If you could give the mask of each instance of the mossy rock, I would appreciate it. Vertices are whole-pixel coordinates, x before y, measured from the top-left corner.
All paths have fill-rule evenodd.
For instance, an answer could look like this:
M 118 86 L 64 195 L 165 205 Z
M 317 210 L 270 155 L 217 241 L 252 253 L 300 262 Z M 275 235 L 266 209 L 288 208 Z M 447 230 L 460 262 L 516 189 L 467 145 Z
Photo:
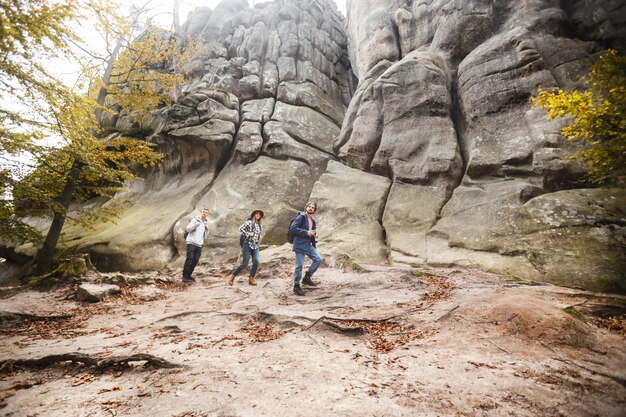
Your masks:
M 563 309 L 563 311 L 564 311 L 571 316 L 577 319 L 584 321 L 585 319 L 584 315 L 574 307 L 568 307 Z
M 366 272 L 370 272 L 366 268 L 362 267 L 356 260 L 349 256 L 344 254 L 340 254 L 332 260 L 335 267 L 347 270 L 361 273 Z
M 412 270 L 411 273 L 414 276 L 419 278 L 422 277 L 433 277 L 437 275 L 431 273 L 419 270 Z
M 89 255 L 81 254 L 82 255 L 73 256 L 60 261 L 59 265 L 51 272 L 45 275 L 32 277 L 27 279 L 27 285 L 35 288 L 44 289 L 49 289 L 62 284 L 76 283 L 78 277 L 85 275 L 89 271 L 95 269 L 90 260 Z

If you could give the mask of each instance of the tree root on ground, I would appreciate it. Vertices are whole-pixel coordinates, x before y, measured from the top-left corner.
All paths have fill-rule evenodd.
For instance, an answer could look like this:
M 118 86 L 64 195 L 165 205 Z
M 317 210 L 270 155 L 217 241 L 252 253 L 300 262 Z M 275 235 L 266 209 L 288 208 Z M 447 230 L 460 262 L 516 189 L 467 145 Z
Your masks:
M 106 358 L 102 358 L 92 355 L 74 352 L 64 354 L 50 355 L 35 359 L 11 359 L 0 361 L 0 373 L 4 371 L 11 370 L 16 368 L 27 369 L 36 369 L 51 366 L 65 362 L 80 363 L 94 368 L 98 371 L 102 371 L 121 366 L 129 366 L 130 362 L 139 362 L 146 361 L 145 366 L 150 366 L 156 368 L 176 368 L 182 366 L 152 355 L 143 353 L 128 355 L 114 356 Z
M 330 327 L 343 333 L 364 334 L 365 330 L 362 326 L 350 327 L 345 327 L 333 322 L 329 320 L 323 320 L 322 323 Z
M 378 323 L 390 321 L 390 320 L 407 315 L 417 311 L 424 310 L 432 306 L 432 302 L 425 307 L 421 307 L 403 312 L 395 315 L 380 319 L 358 318 L 339 318 L 327 316 L 321 316 L 308 326 L 301 330 L 304 331 L 308 330 L 316 325 L 317 323 L 322 322 L 326 325 L 328 321 L 341 322 L 353 322 L 374 323 Z M 345 330 L 350 329 L 351 331 L 355 331 L 352 329 L 359 329 L 363 330 L 363 327 L 349 328 L 345 328 L 334 323 L 330 326 L 340 330 L 342 328 Z
M 435 320 L 435 322 L 438 322 L 442 320 L 446 319 L 451 316 L 451 315 L 455 310 L 459 308 L 459 305 L 458 305 L 454 307 L 446 313 L 440 317 Z
M 7 311 L 0 311 L 0 326 L 10 324 L 15 324 L 16 322 L 31 321 L 48 321 L 63 320 L 68 319 L 74 317 L 74 315 L 43 316 L 34 315 L 26 313 L 13 312 Z
M 163 317 L 153 322 L 152 324 L 155 324 L 164 321 L 183 317 L 191 315 L 196 315 L 211 314 L 219 312 L 218 310 L 200 310 L 196 311 L 188 311 L 168 316 Z
M 599 375 L 617 382 L 623 386 L 626 386 L 626 379 L 623 378 L 617 375 L 610 374 L 602 371 L 596 370 L 590 368 L 568 359 L 566 359 L 559 357 L 555 357 L 554 360 L 560 361 L 573 366 L 577 367 L 595 375 Z

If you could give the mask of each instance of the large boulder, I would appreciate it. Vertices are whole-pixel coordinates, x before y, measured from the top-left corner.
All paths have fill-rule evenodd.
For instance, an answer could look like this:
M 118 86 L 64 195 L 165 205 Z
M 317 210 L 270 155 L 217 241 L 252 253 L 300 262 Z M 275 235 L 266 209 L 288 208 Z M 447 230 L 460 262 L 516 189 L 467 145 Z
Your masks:
M 311 193 L 311 199 L 318 204 L 318 211 L 315 216 L 317 224 L 320 245 L 318 249 L 324 254 L 335 254 L 342 253 L 359 260 L 372 263 L 382 262 L 388 257 L 383 228 L 381 222 L 386 199 L 392 182 L 385 177 L 372 174 L 348 167 L 335 161 L 330 161 L 326 171 L 315 184 Z
M 488 177 L 525 176 L 530 181 L 547 188 L 556 187 L 548 181 L 559 181 L 558 187 L 572 186 L 581 173 L 578 166 L 565 164 L 569 149 L 559 132 L 560 124 L 547 122 L 544 111 L 531 108 L 529 100 L 539 87 L 548 88 L 559 86 L 572 87 L 590 64 L 589 45 L 578 41 L 556 39 L 552 36 L 540 37 L 521 29 L 514 29 L 497 35 L 474 50 L 460 63 L 458 70 L 459 105 L 465 122 L 465 128 L 462 135 L 467 165 L 466 175 L 473 179 Z M 547 161 L 544 157 L 548 149 L 560 148 L 565 152 L 553 154 Z M 557 48 L 567 50 L 568 54 L 554 55 Z M 548 175 L 555 169 L 560 175 Z M 563 184 L 568 178 L 571 184 Z
M 334 147 L 341 143 L 338 156 L 349 165 L 365 170 L 371 170 L 399 181 L 410 182 L 447 182 L 451 188 L 461 173 L 461 159 L 454 126 L 451 118 L 450 73 L 443 60 L 430 52 L 415 51 L 397 63 L 387 68 L 374 81 L 367 83 L 367 87 L 359 98 L 359 104 L 349 108 L 350 118 L 355 125 L 351 131 L 343 131 Z
M 405 255 L 417 258 L 416 261 L 424 262 L 428 259 L 427 252 L 427 233 L 438 219 L 441 208 L 447 200 L 449 193 L 446 187 L 434 185 L 428 186 L 398 182 L 394 182 L 388 196 L 383 217 L 383 225 L 385 229 L 389 248 L 392 252 L 392 260 L 400 255 Z
M 437 55 L 427 51 L 418 50 L 410 53 L 403 59 L 392 65 L 384 61 L 369 71 L 366 78 L 357 91 L 347 113 L 347 121 L 335 143 L 340 159 L 351 166 L 392 178 L 393 184 L 388 195 L 382 220 L 389 248 L 394 252 L 414 256 L 426 261 L 426 234 L 436 221 L 440 211 L 462 174 L 462 161 L 454 123 L 452 119 L 451 74 L 446 62 Z
M 245 222 L 254 209 L 262 209 L 265 214 L 263 225 L 264 235 L 263 244 L 281 244 L 285 242 L 288 225 L 295 213 L 304 207 L 315 182 L 319 177 L 315 172 L 315 168 L 297 159 L 280 160 L 261 155 L 255 162 L 242 166 L 231 165 L 221 172 L 210 189 L 197 203 L 197 207 L 209 209 L 209 222 L 208 239 L 202 254 L 203 259 L 211 261 L 229 259 L 239 254 L 239 226 Z M 180 252 L 185 248 L 182 240 L 177 243 Z M 186 220 L 181 220 L 180 229 Z
M 583 189 L 544 193 L 538 188 L 519 181 L 510 181 L 459 187 L 442 212 L 442 220 L 428 232 L 435 238 L 429 244 L 429 262 L 440 265 L 450 265 L 459 262 L 463 258 L 462 253 L 469 254 L 465 259 L 466 265 L 480 265 L 494 271 L 533 280 L 545 280 L 559 285 L 578 286 L 599 291 L 626 292 L 626 273 L 622 267 L 626 262 L 626 189 Z M 492 253 L 491 259 L 487 265 L 471 256 L 472 252 Z M 456 256 L 441 252 L 441 237 L 446 239 Z

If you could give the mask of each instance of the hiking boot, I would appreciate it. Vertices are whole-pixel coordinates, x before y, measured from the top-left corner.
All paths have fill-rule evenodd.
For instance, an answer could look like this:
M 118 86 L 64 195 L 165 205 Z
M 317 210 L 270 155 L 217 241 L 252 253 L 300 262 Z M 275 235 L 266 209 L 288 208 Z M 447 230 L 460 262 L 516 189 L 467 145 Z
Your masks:
M 228 283 L 231 287 L 234 283 L 235 275 L 231 273 L 228 278 Z
M 257 284 L 255 280 L 255 277 L 254 276 L 250 276 L 249 279 L 249 285 L 254 286 L 258 285 Z
M 302 284 L 309 286 L 314 286 L 312 287 L 318 286 L 318 284 L 312 281 L 310 272 L 307 271 L 304 276 L 303 281 L 302 279 Z
M 300 285 L 299 284 L 295 284 L 293 288 L 294 295 L 295 294 L 299 296 L 304 296 L 305 294 Z

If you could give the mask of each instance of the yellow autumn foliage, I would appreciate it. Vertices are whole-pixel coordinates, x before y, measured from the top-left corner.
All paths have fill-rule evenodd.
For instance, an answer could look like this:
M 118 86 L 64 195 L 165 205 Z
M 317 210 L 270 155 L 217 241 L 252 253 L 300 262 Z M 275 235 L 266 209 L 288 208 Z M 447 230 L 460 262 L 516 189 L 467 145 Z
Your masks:
M 197 44 L 191 42 L 183 50 L 166 31 L 148 30 L 138 39 L 127 39 L 133 32 L 135 20 L 130 22 L 119 15 L 120 5 L 110 0 L 71 0 L 60 2 L 53 0 L 5 0 L 0 2 L 0 190 L 5 197 L 0 199 L 0 239 L 12 241 L 41 241 L 41 233 L 23 222 L 22 217 L 45 214 L 65 218 L 68 206 L 60 197 L 70 182 L 73 200 L 80 200 L 99 195 L 110 196 L 121 189 L 127 181 L 136 178 L 137 167 L 152 168 L 163 158 L 150 144 L 140 139 L 105 134 L 99 127 L 97 115 L 103 105 L 93 93 L 104 87 L 108 103 L 113 103 L 134 114 L 144 114 L 160 106 L 170 103 L 177 90 L 186 80 L 184 71 L 170 71 L 172 67 L 184 68 L 196 52 Z M 94 85 L 94 78 L 105 79 L 96 72 L 103 70 L 101 66 L 89 64 L 73 55 L 71 45 L 85 45 L 72 28 L 84 24 L 89 20 L 99 22 L 97 26 L 107 39 L 119 39 L 121 47 L 118 55 L 108 55 L 113 70 L 108 84 Z M 50 64 L 50 59 L 64 59 L 82 63 L 83 78 L 74 86 L 68 87 L 51 75 L 45 66 Z
M 571 118 L 571 123 L 562 128 L 562 134 L 570 141 L 581 144 L 581 149 L 573 156 L 587 162 L 590 167 L 588 176 L 591 181 L 598 183 L 613 181 L 624 184 L 626 180 L 626 57 L 620 55 L 614 50 L 609 50 L 593 65 L 586 81 L 586 91 L 575 90 L 568 92 L 563 90 L 549 91 L 540 89 L 537 96 L 533 98 L 536 106 L 545 109 L 550 120 L 560 117 Z

